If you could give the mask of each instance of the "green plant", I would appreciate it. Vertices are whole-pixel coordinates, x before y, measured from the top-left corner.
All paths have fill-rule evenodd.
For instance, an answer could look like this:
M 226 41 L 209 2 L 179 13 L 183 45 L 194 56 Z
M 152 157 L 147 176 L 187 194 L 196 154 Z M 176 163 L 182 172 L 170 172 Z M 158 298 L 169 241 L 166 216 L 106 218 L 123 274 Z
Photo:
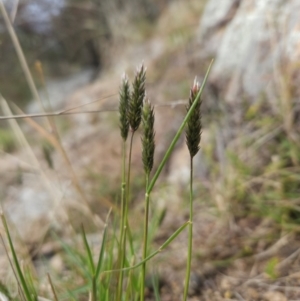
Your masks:
M 273 257 L 266 263 L 265 272 L 269 277 L 273 280 L 278 278 L 278 270 L 277 272 L 276 268 L 279 262 L 278 258 L 274 257 Z
M 76 268 L 76 275 L 83 280 L 73 286 L 63 293 L 59 294 L 55 289 L 55 284 L 49 279 L 53 294 L 56 300 L 67 297 L 72 300 L 82 297 L 88 293 L 91 301 L 102 300 L 123 300 L 136 299 L 144 300 L 145 281 L 147 270 L 147 262 L 162 251 L 188 226 L 192 226 L 192 215 L 189 221 L 183 224 L 156 250 L 148 253 L 148 245 L 155 232 L 155 227 L 159 226 L 165 212 L 159 213 L 159 217 L 154 219 L 149 230 L 149 202 L 152 191 L 160 174 L 186 125 L 192 130 L 192 136 L 187 133 L 188 144 L 191 148 L 191 162 L 198 149 L 200 130 L 191 125 L 195 122 L 199 126 L 199 115 L 200 97 L 204 88 L 211 66 L 210 66 L 200 89 L 198 84 L 193 86 L 190 102 L 187 108 L 187 114 L 184 119 L 159 166 L 150 180 L 150 173 L 153 167 L 153 160 L 155 147 L 154 136 L 154 110 L 149 101 L 145 101 L 145 71 L 143 65 L 137 73 L 133 86 L 133 93 L 129 94 L 128 80 L 123 80 L 120 91 L 120 111 L 121 135 L 123 142 L 123 153 L 126 154 L 126 140 L 130 128 L 131 132 L 130 150 L 132 143 L 133 136 L 141 122 L 143 123 L 143 133 L 142 140 L 143 150 L 142 155 L 146 180 L 145 197 L 145 209 L 143 239 L 142 258 L 139 262 L 135 255 L 139 246 L 138 242 L 134 241 L 128 221 L 128 215 L 130 196 L 130 159 L 131 153 L 129 149 L 129 161 L 126 174 L 125 170 L 126 164 L 125 155 L 123 155 L 120 215 L 120 228 L 118 236 L 116 228 L 117 223 L 114 224 L 109 235 L 109 215 L 107 218 L 98 255 L 95 260 L 94 252 L 88 241 L 88 237 L 82 225 L 81 230 L 83 247 L 77 250 L 60 240 L 63 248 L 68 256 L 68 265 Z M 13 258 L 13 264 L 16 271 L 16 277 L 20 282 L 20 287 L 27 301 L 37 301 L 37 295 L 30 274 L 23 272 L 20 266 L 4 215 L 2 215 L 2 221 L 5 228 Z M 191 256 L 191 241 L 189 247 L 188 272 Z M 116 259 L 114 255 L 116 243 L 118 250 Z M 159 291 L 156 286 L 155 293 L 159 300 Z M 193 130 L 198 132 L 196 141 Z M 185 290 L 187 292 L 188 281 L 186 281 Z M 192 202 L 191 198 L 190 209 L 192 214 Z M 189 234 L 190 240 L 192 231 L 190 227 Z
M 107 217 L 98 254 L 95 259 L 95 252 L 90 244 L 85 228 L 81 226 L 82 245 L 77 249 L 60 240 L 68 259 L 65 264 L 76 269 L 76 279 L 71 278 L 71 285 L 61 293 L 55 289 L 56 285 L 48 276 L 49 283 L 55 300 L 67 298 L 73 300 L 84 298 L 89 294 L 89 300 L 93 301 L 100 300 L 144 300 L 146 274 L 148 261 L 161 252 L 189 225 L 189 253 L 187 265 L 187 276 L 185 284 L 184 293 L 186 299 L 189 280 L 192 245 L 192 216 L 193 212 L 192 197 L 192 159 L 197 152 L 199 147 L 201 126 L 200 119 L 200 97 L 202 93 L 211 68 L 211 62 L 206 74 L 201 87 L 197 83 L 193 86 L 189 105 L 184 119 L 152 178 L 150 177 L 153 165 L 155 147 L 154 136 L 154 107 L 145 99 L 146 93 L 145 87 L 146 75 L 146 68 L 142 65 L 138 68 L 130 90 L 128 78 L 124 77 L 120 89 L 120 103 L 119 107 L 120 119 L 120 129 L 122 141 L 122 167 L 121 199 L 119 213 L 120 221 L 119 230 L 115 219 L 109 234 L 110 219 Z M 184 223 L 165 240 L 157 250 L 149 252 L 149 245 L 156 227 L 160 224 L 162 217 L 152 219 L 153 223 L 149 228 L 150 220 L 150 200 L 151 194 L 163 169 L 186 125 L 188 124 L 187 140 L 191 156 L 190 211 L 190 220 Z M 141 123 L 143 123 L 142 154 L 145 176 L 145 205 L 143 235 L 143 243 L 141 261 L 137 255 L 140 248 L 139 241 L 135 241 L 136 234 L 132 232 L 128 218 L 129 206 L 131 202 L 131 163 L 133 139 Z M 49 167 L 54 167 L 49 150 L 56 149 L 61 153 L 71 176 L 75 189 L 83 201 L 88 202 L 66 152 L 62 145 L 55 121 L 50 114 L 45 114 L 45 122 L 43 126 L 28 117 L 26 121 L 46 139 L 47 147 L 44 152 Z M 2 220 L 12 255 L 12 265 L 19 288 L 20 298 L 29 301 L 38 301 L 38 292 L 30 272 L 26 267 L 22 268 L 17 257 L 15 249 L 4 214 Z M 42 111 L 46 111 L 41 101 L 35 84 L 20 44 L 2 2 L 0 2 L 0 8 L 30 89 L 34 98 L 39 101 Z M 17 124 L 12 124 L 20 140 L 29 149 L 31 149 Z M 98 223 L 94 214 L 89 207 L 89 213 L 96 225 Z M 126 148 L 128 135 L 130 135 L 128 159 Z M 155 294 L 158 300 L 159 291 L 156 282 Z M 24 114 L 16 105 L 14 109 L 20 114 Z M 43 73 L 40 65 L 40 76 L 44 83 Z M 10 110 L 7 105 L 7 113 L 11 114 Z
M 146 179 L 146 191 L 149 184 L 150 173 L 153 167 L 154 154 L 155 148 L 155 143 L 154 139 L 155 135 L 154 130 L 154 107 L 150 104 L 149 100 L 146 100 L 144 105 L 143 118 L 143 124 L 144 130 L 142 138 L 142 157 Z M 150 195 L 146 193 L 145 198 L 145 205 L 144 228 L 143 255 L 142 258 L 144 261 L 147 257 L 148 239 L 149 208 Z M 141 290 L 141 300 L 144 300 L 145 287 L 146 273 L 146 262 L 144 262 L 142 267 Z
M 197 98 L 200 88 L 200 86 L 196 79 L 195 79 L 193 87 L 191 88 L 188 106 L 186 108 L 188 113 L 195 102 L 195 108 L 191 115 L 190 119 L 187 121 L 186 138 L 186 143 L 189 150 L 190 158 L 190 181 L 189 179 L 190 187 L 190 192 L 189 225 L 188 248 L 187 267 L 186 274 L 184 292 L 184 301 L 186 301 L 188 293 L 190 277 L 191 269 L 192 252 L 193 234 L 193 160 L 194 156 L 198 153 L 201 136 L 202 125 L 201 122 L 201 113 L 200 108 L 201 104 L 201 100 Z
M 30 273 L 24 273 L 24 269 L 22 272 L 21 266 L 17 257 L 13 242 L 10 234 L 5 216 L 4 216 L 2 212 L 1 215 L 2 223 L 4 227 L 5 233 L 8 239 L 9 245 L 12 255 L 12 260 L 13 264 L 11 263 L 12 268 L 14 272 L 16 279 L 18 283 L 19 291 L 20 298 L 26 298 L 27 301 L 37 301 L 38 298 L 37 293 L 34 286 L 33 287 L 31 276 L 30 278 Z M 1 235 L 2 241 L 3 239 Z

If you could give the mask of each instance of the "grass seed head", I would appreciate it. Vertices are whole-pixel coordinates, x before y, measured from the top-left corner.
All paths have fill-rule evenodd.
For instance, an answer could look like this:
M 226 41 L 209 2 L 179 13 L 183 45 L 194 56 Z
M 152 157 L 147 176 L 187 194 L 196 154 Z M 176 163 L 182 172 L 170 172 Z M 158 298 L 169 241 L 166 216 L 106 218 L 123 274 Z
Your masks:
M 186 141 L 190 154 L 192 158 L 197 154 L 200 148 L 199 143 L 200 145 L 201 135 L 202 126 L 201 119 L 201 99 L 199 99 L 193 112 L 188 122 L 187 121 L 186 136 Z M 195 78 L 194 83 L 190 91 L 190 95 L 188 105 L 186 108 L 187 112 L 189 111 L 195 100 L 200 88 L 199 81 L 198 83 L 197 78 Z
M 141 122 L 142 116 L 143 103 L 145 96 L 145 87 L 146 71 L 143 65 L 141 65 L 137 70 L 133 84 L 133 90 L 129 104 L 128 113 L 128 118 L 131 129 L 133 132 L 137 130 Z
M 148 174 L 150 173 L 153 167 L 154 156 L 155 148 L 155 143 L 154 139 L 155 135 L 154 128 L 154 119 L 155 121 L 154 113 L 154 109 L 149 100 L 147 99 L 144 104 L 143 111 L 143 117 L 142 115 L 143 124 L 142 149 L 142 157 L 145 173 Z
M 127 77 L 125 73 L 122 79 L 122 82 L 119 93 L 119 104 L 120 124 L 121 136 L 125 142 L 127 140 L 129 128 L 129 123 L 127 114 L 130 97 L 130 89 Z

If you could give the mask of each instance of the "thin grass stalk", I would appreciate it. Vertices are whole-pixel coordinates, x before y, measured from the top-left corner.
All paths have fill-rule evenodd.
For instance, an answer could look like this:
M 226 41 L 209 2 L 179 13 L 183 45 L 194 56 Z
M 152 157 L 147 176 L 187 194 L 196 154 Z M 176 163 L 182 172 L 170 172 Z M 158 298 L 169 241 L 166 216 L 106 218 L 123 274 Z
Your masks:
M 154 123 L 155 119 L 154 114 L 154 110 L 149 100 L 146 100 L 144 103 L 142 120 L 143 120 L 142 152 L 142 158 L 146 180 L 146 192 L 149 184 L 150 173 L 153 167 L 154 156 L 155 148 L 155 140 Z M 143 261 L 147 256 L 148 242 L 148 234 L 149 212 L 149 202 L 150 196 L 147 192 L 145 195 L 145 201 L 144 224 L 144 231 L 143 252 L 142 256 Z M 146 262 L 144 262 L 142 266 L 141 291 L 140 300 L 144 301 L 145 289 L 146 267 Z
M 81 225 L 81 231 L 82 237 L 86 251 L 88 256 L 88 260 L 90 268 L 90 271 L 93 276 L 95 273 L 95 266 L 93 260 L 92 252 L 89 245 L 86 237 L 86 233 L 85 233 L 83 225 Z
M 21 46 L 19 42 L 18 38 L 12 25 L 2 0 L 0 0 L 0 9 L 6 26 L 13 43 L 15 49 L 26 79 L 33 97 L 38 101 L 41 108 L 43 111 L 43 106 L 40 98 L 35 84 L 31 73 Z
M 78 194 L 85 203 L 87 212 L 90 213 L 91 216 L 93 220 L 97 226 L 102 225 L 103 225 L 103 221 L 100 218 L 100 217 L 93 213 L 90 207 L 89 201 L 83 191 L 81 186 L 68 155 L 66 151 L 61 142 L 60 136 L 59 136 L 57 132 L 54 136 L 57 143 L 56 144 L 57 149 L 59 150 L 66 163 L 66 166 L 71 176 L 74 187 Z
M 124 243 L 126 248 L 127 234 L 131 253 L 132 257 L 136 253 L 134 252 L 133 241 L 131 232 L 128 220 L 128 213 L 129 207 L 130 193 L 131 173 L 131 164 L 132 156 L 133 140 L 135 131 L 132 131 L 131 137 L 130 139 L 129 154 L 127 172 L 127 181 L 125 189 L 126 194 L 125 195 L 125 200 L 124 219 L 124 224 L 123 229 L 127 228 L 126 229 L 126 233 L 124 236 L 125 241 Z M 123 249 L 124 254 L 127 251 L 125 250 L 127 249 Z
M 125 214 L 124 218 L 126 224 L 128 216 L 128 212 L 130 193 L 130 189 L 131 173 L 131 169 L 132 151 L 133 143 L 134 131 L 132 131 L 130 139 L 129 152 L 128 162 L 127 173 L 126 197 L 125 210 Z
M 26 301 L 24 293 L 21 287 L 22 286 L 18 286 L 18 294 L 21 300 Z
M 21 114 L 13 115 L 13 114 L 6 116 L 0 116 L 0 121 L 13 119 L 15 120 L 19 119 L 34 118 L 41 118 L 49 116 L 55 116 L 57 117 L 69 115 L 86 114 L 94 114 L 111 112 L 115 112 L 119 111 L 115 108 L 110 108 L 95 110 L 91 110 L 77 111 L 73 112 L 72 110 L 74 110 L 83 106 L 86 106 L 92 103 L 97 102 L 95 101 L 91 102 L 90 102 L 83 104 L 83 105 L 68 109 L 65 110 L 49 112 L 45 113 Z M 156 104 L 155 107 L 170 107 L 174 108 L 181 105 L 185 104 L 183 100 L 179 100 L 179 101 L 170 102 L 166 103 Z M 116 95 L 114 94 L 113 94 L 101 99 L 97 100 L 97 101 Z
M 55 301 L 59 301 L 54 287 L 51 277 L 49 273 L 47 273 L 48 280 L 51 288 L 52 294 L 53 292 L 54 299 Z
M 125 217 L 126 211 L 126 162 L 126 140 L 123 139 L 122 148 L 122 177 L 121 198 L 121 216 L 120 229 L 119 248 L 118 255 L 118 259 L 120 263 L 121 270 L 124 266 L 124 254 L 125 250 L 123 249 L 124 247 L 124 228 L 126 225 L 125 221 L 126 221 Z M 123 282 L 123 271 L 120 271 L 119 277 L 118 288 L 118 296 L 119 298 L 121 293 Z
M 183 300 L 186 301 L 187 299 L 189 287 L 190 277 L 191 265 L 192 253 L 193 233 L 193 159 L 191 156 L 190 161 L 190 182 L 189 189 L 190 187 L 189 194 L 190 198 L 189 207 L 189 212 L 190 218 L 189 216 L 188 239 L 188 247 L 187 266 L 185 278 L 184 292 L 184 296 Z
M 149 210 L 149 194 L 146 193 L 145 196 L 145 203 L 144 222 L 144 233 L 143 252 L 143 260 L 147 258 L 148 238 L 148 230 Z M 142 264 L 142 268 L 141 287 L 141 293 L 140 300 L 143 301 L 144 301 L 145 289 L 146 269 L 146 261 Z M 149 184 L 149 174 L 147 174 L 146 177 L 146 190 Z
M 44 73 L 43 66 L 40 60 L 35 63 L 35 68 L 40 78 L 41 84 L 43 87 L 45 91 L 47 104 L 46 106 L 43 106 L 44 111 L 52 113 L 53 111 L 53 109 L 50 100 L 49 92 L 47 87 L 45 78 Z M 49 115 L 48 117 L 50 117 Z
M 197 102 L 200 101 L 200 98 L 204 89 L 206 83 L 214 60 L 211 60 L 200 89 L 197 95 L 193 104 L 186 115 L 181 125 L 171 143 L 156 171 L 147 189 L 147 193 L 150 194 L 161 172 L 172 152 L 188 120 L 189 120 L 192 113 L 196 107 L 197 106 Z
M 58 202 L 59 197 L 59 193 L 56 189 L 51 183 L 48 177 L 41 166 L 41 165 L 33 151 L 29 143 L 16 120 L 9 120 L 9 124 L 13 131 L 20 145 L 20 146 L 25 148 L 28 154 L 30 161 L 29 163 L 33 166 L 38 169 L 41 175 L 42 181 L 43 184 L 51 196 L 54 200 L 56 205 Z M 0 105 L 2 110 L 5 114 L 9 114 L 12 115 L 12 112 L 7 102 L 2 96 L 0 93 Z
M 122 249 L 121 256 L 121 263 L 120 265 L 121 269 L 117 271 L 120 271 L 118 284 L 117 291 L 117 296 L 116 301 L 121 301 L 121 299 L 123 287 L 124 269 L 126 253 L 126 237 L 127 229 L 125 224 L 123 238 L 123 240 L 119 243 L 122 244 L 121 249 Z
M 201 101 L 195 101 L 196 96 L 199 91 L 199 83 L 195 77 L 194 83 L 190 91 L 190 95 L 188 105 L 186 108 L 187 112 L 195 102 L 196 102 L 196 107 L 192 113 L 190 118 L 187 123 L 186 134 L 186 143 L 189 151 L 190 157 L 190 186 L 189 197 L 190 195 L 189 204 L 189 220 L 188 247 L 187 265 L 184 289 L 184 293 L 183 300 L 186 301 L 187 299 L 189 287 L 191 267 L 192 254 L 193 234 L 193 158 L 198 152 L 200 148 L 201 134 L 202 129 L 201 116 Z
M 93 219 L 96 225 L 102 225 L 103 223 L 99 216 L 95 215 L 91 210 L 88 199 L 86 197 L 82 189 L 76 174 L 74 170 L 70 160 L 61 142 L 59 135 L 55 135 L 47 131 L 41 126 L 31 118 L 24 119 L 36 130 L 50 142 L 60 153 L 65 161 L 68 171 L 71 174 L 72 182 L 76 191 L 81 198 L 85 203 L 86 206 L 81 207 L 84 213 L 89 214 Z M 110 209 L 111 207 L 115 208 L 115 205 L 108 201 L 105 205 L 107 205 Z M 14 108 L 19 112 L 23 113 L 22 111 L 18 106 L 14 105 Z
M 22 292 L 24 293 L 27 300 L 28 301 L 34 301 L 32 298 L 32 296 L 28 287 L 24 276 L 19 263 L 14 247 L 5 217 L 3 213 L 1 213 L 1 217 L 2 221 L 8 240 L 12 254 L 13 259 L 16 269 L 16 271 L 22 287 Z
M 15 278 L 17 282 L 18 288 L 18 293 L 20 294 L 20 298 L 25 300 L 24 292 L 22 291 L 20 282 L 14 267 L 11 259 L 8 253 L 7 247 L 6 247 L 3 237 L 0 232 L 0 234 L 1 240 L 7 257 L 12 270 Z
M 123 284 L 123 279 L 124 277 L 123 270 L 125 262 L 126 254 L 126 249 L 127 231 L 125 231 L 128 225 L 128 212 L 129 202 L 130 188 L 129 190 L 130 184 L 131 161 L 132 149 L 134 133 L 134 131 L 131 132 L 129 151 L 129 154 L 127 172 L 127 178 L 126 180 L 125 177 L 125 152 L 124 150 L 123 158 L 124 160 L 123 173 L 122 177 L 124 177 L 125 185 L 124 189 L 125 197 L 122 210 L 121 231 L 121 236 L 120 234 L 121 240 L 120 239 L 121 250 L 120 255 L 121 259 L 120 268 L 121 268 L 119 278 L 118 287 L 117 300 L 120 300 L 122 292 Z M 122 186 L 122 194 L 123 192 L 123 184 Z M 127 179 L 127 183 L 126 182 Z
M 37 72 L 40 77 L 41 83 L 45 91 L 47 103 L 46 107 L 41 100 L 41 106 L 44 112 L 53 112 L 53 110 L 50 101 L 48 90 L 47 88 L 43 70 L 42 64 L 39 60 L 35 63 L 35 67 Z M 48 126 L 50 126 L 49 131 L 50 131 L 55 135 L 57 135 L 58 131 L 57 127 L 56 126 L 54 116 L 47 116 Z
M 112 109 L 106 108 L 108 109 L 93 110 L 89 110 L 73 112 L 75 110 L 93 103 L 105 100 L 105 99 L 110 98 L 116 95 L 117 94 L 111 94 L 96 100 L 88 102 L 78 106 L 69 108 L 63 110 L 44 113 L 25 114 L 15 115 L 11 114 L 8 116 L 0 116 L 0 121 L 3 120 L 15 119 L 32 118 L 40 118 L 50 116 L 62 116 L 66 115 L 83 114 L 97 113 L 106 112 L 113 112 L 118 110 L 116 109 Z
M 125 201 L 126 203 L 126 141 L 123 140 L 122 147 L 122 173 L 121 200 L 121 214 L 120 233 L 120 238 L 119 240 L 121 244 L 123 233 L 125 222 L 124 222 L 126 206 Z

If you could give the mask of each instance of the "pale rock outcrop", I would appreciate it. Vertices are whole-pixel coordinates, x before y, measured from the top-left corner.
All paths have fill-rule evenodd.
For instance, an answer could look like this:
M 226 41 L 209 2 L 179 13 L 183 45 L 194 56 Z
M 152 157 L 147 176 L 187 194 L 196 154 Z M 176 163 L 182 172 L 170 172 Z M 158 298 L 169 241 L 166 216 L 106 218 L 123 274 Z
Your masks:
M 255 101 L 263 91 L 274 105 L 276 97 L 282 97 L 282 89 L 286 89 L 288 84 L 292 84 L 298 76 L 297 74 L 300 57 L 300 2 L 296 0 L 221 0 L 209 0 L 206 7 L 201 20 L 198 34 L 201 45 L 201 55 L 206 58 L 214 57 L 215 61 L 209 81 L 214 85 L 217 91 L 223 93 L 219 96 L 229 102 L 237 102 L 244 95 Z M 300 91 L 294 91 L 296 96 Z

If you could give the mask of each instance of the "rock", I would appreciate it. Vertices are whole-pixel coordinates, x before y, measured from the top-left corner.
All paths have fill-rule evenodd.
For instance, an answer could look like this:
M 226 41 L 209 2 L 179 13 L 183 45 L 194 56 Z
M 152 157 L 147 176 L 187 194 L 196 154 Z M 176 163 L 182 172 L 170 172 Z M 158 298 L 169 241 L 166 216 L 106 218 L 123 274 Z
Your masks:
M 8 218 L 14 225 L 12 228 L 10 223 L 10 229 L 16 228 L 23 241 L 32 242 L 39 240 L 44 235 L 48 228 L 50 213 L 53 207 L 51 200 L 48 194 L 38 176 L 28 174 L 23 176 L 24 184 L 29 184 L 23 186 L 13 185 L 7 188 L 3 206 L 4 212 Z
M 191 274 L 189 286 L 188 293 L 189 296 L 193 296 L 198 295 L 203 287 L 204 283 L 204 279 L 198 273 L 192 272 Z
M 0 301 L 9 301 L 8 297 L 4 294 L 0 292 Z
M 65 267 L 63 258 L 62 258 L 61 254 L 56 254 L 51 258 L 50 263 L 50 267 L 56 272 L 60 274 L 63 272 L 64 267 Z
M 64 108 L 65 102 L 68 96 L 72 95 L 74 90 L 87 85 L 91 79 L 93 75 L 93 69 L 85 69 L 78 73 L 78 72 L 64 78 L 55 79 L 51 79 L 47 81 L 47 89 L 41 89 L 39 92 L 40 97 L 45 103 L 45 100 L 49 101 L 51 105 L 51 109 L 55 111 L 59 110 Z M 41 111 L 40 102 L 32 100 L 27 107 L 27 113 L 37 113 Z
M 269 291 L 264 294 L 264 300 L 271 301 L 286 301 L 288 300 L 285 295 L 280 292 L 274 291 Z
M 245 291 L 247 296 L 250 300 L 258 300 L 260 299 L 260 295 L 258 291 L 254 288 L 250 287 L 248 289 L 247 287 Z
M 283 93 L 297 77 L 296 63 L 300 57 L 300 23 L 299 16 L 300 2 L 296 0 L 287 1 L 283 0 L 256 0 L 252 1 L 240 0 L 226 0 L 221 2 L 217 0 L 209 0 L 205 10 L 199 28 L 199 38 L 201 45 L 201 55 L 206 58 L 215 57 L 215 62 L 210 77 L 210 83 L 215 87 L 217 91 L 222 93 L 222 98 L 229 102 L 235 102 L 241 99 L 240 95 L 245 95 L 254 100 L 264 91 L 269 99 L 274 101 L 275 96 L 288 97 Z M 283 81 L 282 74 L 288 76 Z M 295 94 L 299 94 L 299 88 Z
M 186 186 L 190 180 L 190 169 L 189 165 L 190 159 L 190 155 L 186 144 L 183 137 L 182 137 L 179 144 L 180 144 L 174 151 L 171 157 L 169 166 L 168 181 L 171 183 L 176 185 L 180 184 Z M 208 167 L 206 163 L 205 157 L 201 148 L 204 144 L 208 145 L 210 139 L 211 139 L 209 131 L 203 128 L 201 136 L 200 148 L 199 153 L 195 156 L 193 161 L 194 167 L 194 177 L 198 179 L 204 179 L 207 175 L 208 171 Z

